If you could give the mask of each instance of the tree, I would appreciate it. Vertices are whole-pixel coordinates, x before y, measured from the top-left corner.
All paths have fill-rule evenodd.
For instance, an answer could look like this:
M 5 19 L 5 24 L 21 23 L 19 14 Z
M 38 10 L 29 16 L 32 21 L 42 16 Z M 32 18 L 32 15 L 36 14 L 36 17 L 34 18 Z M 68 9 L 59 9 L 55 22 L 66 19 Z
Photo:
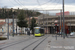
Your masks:
M 20 28 L 21 26 L 21 35 L 22 33 L 22 29 L 23 27 L 27 27 L 28 25 L 27 26 L 27 21 L 25 19 L 25 15 L 23 9 L 18 16 L 18 20 L 17 24 Z
M 34 27 L 36 27 L 37 26 L 36 21 L 36 19 L 34 18 L 32 18 L 30 28 L 32 30 L 32 34 L 34 34 Z
M 13 13 L 14 14 L 15 16 L 13 17 L 19 16 L 17 15 L 22 9 L 19 10 L 19 9 L 20 8 L 16 9 L 20 11 L 16 11 L 14 8 L 14 13 L 13 10 L 13 9 L 2 8 L 0 11 L 0 18 L 5 18 L 3 19 L 7 18 L 6 14 L 8 14 L 9 18 L 12 18 Z M 42 14 L 42 13 L 39 12 L 35 10 L 24 10 L 24 12 L 26 15 L 26 17 L 29 17 L 36 16 L 36 17 Z

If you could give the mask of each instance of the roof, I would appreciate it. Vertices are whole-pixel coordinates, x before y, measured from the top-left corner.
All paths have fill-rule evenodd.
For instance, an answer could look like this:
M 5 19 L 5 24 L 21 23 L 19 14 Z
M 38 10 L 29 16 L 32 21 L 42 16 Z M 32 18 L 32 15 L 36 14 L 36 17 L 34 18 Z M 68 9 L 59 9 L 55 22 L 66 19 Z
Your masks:
M 7 23 L 5 22 L 0 22 L 0 26 L 4 25 L 5 24 Z M 9 23 L 9 25 L 12 25 L 12 23 Z
M 6 24 L 6 22 L 0 22 L 0 25 L 2 25 Z
M 9 23 L 9 25 L 12 25 L 12 23 Z

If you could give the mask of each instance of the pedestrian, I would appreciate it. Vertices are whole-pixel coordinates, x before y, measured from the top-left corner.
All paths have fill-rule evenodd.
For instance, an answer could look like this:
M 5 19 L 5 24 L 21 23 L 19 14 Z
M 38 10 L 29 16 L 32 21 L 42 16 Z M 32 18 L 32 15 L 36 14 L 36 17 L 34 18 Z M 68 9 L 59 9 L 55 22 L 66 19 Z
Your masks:
M 29 32 L 27 32 L 30 37 L 30 30 L 27 31 Z

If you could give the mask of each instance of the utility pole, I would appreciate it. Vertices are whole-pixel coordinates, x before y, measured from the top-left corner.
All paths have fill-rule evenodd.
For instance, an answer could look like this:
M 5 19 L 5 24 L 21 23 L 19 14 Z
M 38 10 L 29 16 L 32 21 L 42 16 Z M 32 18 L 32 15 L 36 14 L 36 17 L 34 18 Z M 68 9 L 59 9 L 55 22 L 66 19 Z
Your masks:
M 30 15 L 29 17 L 29 29 L 30 27 Z
M 17 15 L 16 17 L 16 36 L 17 34 Z
M 43 15 L 43 29 L 44 27 L 44 13 Z
M 9 39 L 9 16 L 8 19 L 8 30 L 7 39 Z
M 14 13 L 13 15 L 13 38 L 14 36 Z
M 61 38 L 62 36 L 62 10 L 60 10 L 61 18 Z
M 33 35 L 34 33 L 34 15 L 33 17 Z
M 59 32 L 59 36 L 60 34 L 60 16 L 58 16 L 58 20 Z
M 64 0 L 63 1 L 63 37 L 65 40 L 65 24 L 64 19 L 65 21 L 64 14 Z
M 9 39 L 9 15 L 8 14 L 9 12 L 6 13 L 6 14 L 8 18 L 6 19 L 8 27 L 7 30 L 8 28 L 7 35 L 7 39 Z

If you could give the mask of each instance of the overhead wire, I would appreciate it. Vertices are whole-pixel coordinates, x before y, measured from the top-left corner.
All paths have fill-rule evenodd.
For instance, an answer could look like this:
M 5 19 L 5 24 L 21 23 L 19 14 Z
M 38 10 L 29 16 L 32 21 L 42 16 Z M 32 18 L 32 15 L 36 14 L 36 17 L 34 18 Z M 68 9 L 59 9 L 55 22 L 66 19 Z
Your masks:
M 37 1 L 37 2 L 39 5 L 40 6 L 41 6 L 38 0 Z M 41 9 L 43 10 L 42 6 Z
M 59 4 L 60 0 L 58 0 L 58 1 L 55 7 L 54 7 L 55 9 L 58 4 Z
M 8 0 L 12 3 L 13 7 L 15 4 L 10 0 Z
M 49 5 L 53 5 L 52 4 L 51 2 L 48 6 L 46 6 L 46 8 L 50 6 Z M 53 0 L 50 1 L 55 2 L 57 1 L 55 0 L 51 1 Z M 53 4 L 55 4 L 54 2 Z
M 23 3 L 19 1 L 21 0 L 16 0 L 24 7 L 26 6 L 22 4 Z M 27 7 L 26 9 L 28 9 Z
M 55 3 L 53 3 L 54 4 L 56 5 L 53 7 L 53 9 L 56 8 L 56 7 L 60 1 L 61 0 L 59 0 Z M 39 1 L 37 2 L 41 7 L 43 5 L 40 5 L 40 2 Z M 49 5 L 45 7 L 45 8 L 49 7 Z M 56 0 L 51 1 L 53 0 L 50 1 L 55 2 Z M 52 4 L 51 2 L 50 5 L 52 5 Z M 38 2 L 39 2 L 39 3 L 38 3 Z
M 43 5 L 47 4 L 53 0 L 50 0 L 42 4 L 39 5 Z
M 22 5 L 20 5 L 20 3 L 15 0 L 14 1 L 22 7 Z
M 53 0 L 49 0 L 48 2 L 41 4 L 40 4 L 39 0 L 37 0 L 38 6 L 37 6 L 33 8 L 31 9 L 33 9 L 39 6 L 44 6 L 42 5 L 48 4 L 48 3 L 53 1 L 54 2 Z M 52 4 L 51 2 L 50 5 Z
M 23 4 L 18 0 L 17 1 L 23 6 Z
M 53 4 L 55 4 L 54 8 L 57 6 L 60 0 L 57 1 L 57 3 L 53 3 Z M 41 6 L 44 5 L 44 4 L 41 5 L 39 1 L 37 3 Z M 55 2 L 56 0 L 53 0 L 53 1 L 51 0 L 50 1 Z M 46 6 L 46 8 L 50 6 Z M 52 3 L 49 4 L 52 5 Z M 46 5 L 47 3 L 45 3 Z M 49 2 L 48 3 L 49 3 Z
M 50 0 L 45 3 L 41 4 L 39 3 L 41 2 L 37 1 L 39 5 L 38 5 L 33 8 L 30 9 L 34 9 L 40 5 L 41 6 L 47 4 L 51 1 L 53 0 Z

